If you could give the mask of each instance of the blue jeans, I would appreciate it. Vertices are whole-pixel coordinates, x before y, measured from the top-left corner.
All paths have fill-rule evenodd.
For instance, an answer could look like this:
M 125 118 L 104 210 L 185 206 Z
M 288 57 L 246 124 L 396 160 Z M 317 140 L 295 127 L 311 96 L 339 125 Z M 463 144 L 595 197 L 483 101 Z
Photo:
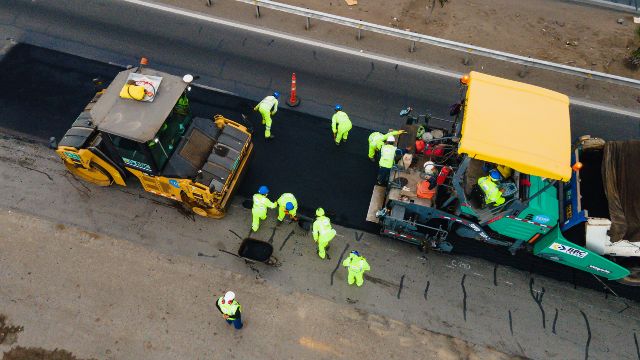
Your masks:
M 229 325 L 233 324 L 236 330 L 237 329 L 241 329 L 243 326 L 241 316 L 239 316 L 233 320 L 225 319 L 226 321 Z

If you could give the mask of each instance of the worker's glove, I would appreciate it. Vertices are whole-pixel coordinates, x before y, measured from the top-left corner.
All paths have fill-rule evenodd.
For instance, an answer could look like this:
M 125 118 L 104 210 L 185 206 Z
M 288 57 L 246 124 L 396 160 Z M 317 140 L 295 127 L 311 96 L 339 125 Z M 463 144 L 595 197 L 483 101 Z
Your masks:
M 253 108 L 253 111 L 258 111 L 258 106 L 257 106 Z
M 271 112 L 271 116 L 275 115 L 275 112 Z
M 399 130 L 399 134 L 406 134 L 406 131 L 404 130 Z

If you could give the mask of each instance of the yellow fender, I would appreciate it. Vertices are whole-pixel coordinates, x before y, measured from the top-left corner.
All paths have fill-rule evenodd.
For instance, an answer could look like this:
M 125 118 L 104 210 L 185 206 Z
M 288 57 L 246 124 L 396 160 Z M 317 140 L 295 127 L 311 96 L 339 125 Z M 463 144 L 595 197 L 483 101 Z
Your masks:
M 119 171 L 113 166 L 98 156 L 88 149 L 78 149 L 71 147 L 63 146 L 59 146 L 56 151 L 69 171 L 73 174 L 88 182 L 101 186 L 109 186 L 114 183 L 122 186 L 126 186 L 125 182 Z

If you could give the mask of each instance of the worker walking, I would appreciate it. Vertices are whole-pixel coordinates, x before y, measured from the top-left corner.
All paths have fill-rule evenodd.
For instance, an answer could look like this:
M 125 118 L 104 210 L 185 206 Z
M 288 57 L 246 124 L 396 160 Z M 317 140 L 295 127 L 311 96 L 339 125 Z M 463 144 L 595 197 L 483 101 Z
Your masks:
M 395 142 L 395 136 L 389 136 L 386 141 L 386 144 L 381 147 L 380 152 L 379 168 L 378 177 L 377 181 L 378 185 L 385 185 L 388 183 L 391 170 L 395 162 L 395 159 L 397 148 L 394 144 Z
M 364 280 L 363 277 L 365 271 L 370 271 L 370 267 L 368 263 L 364 257 L 360 256 L 359 252 L 354 250 L 350 254 L 348 258 L 343 261 L 342 265 L 348 268 L 348 284 L 351 285 L 355 282 L 358 287 L 362 286 Z
M 252 220 L 252 232 L 258 232 L 260 220 L 265 220 L 266 218 L 268 208 L 274 209 L 278 205 L 274 202 L 272 202 L 267 198 L 269 190 L 267 186 L 261 186 L 258 191 L 258 194 L 253 194 Z
M 293 194 L 289 193 L 284 193 L 279 197 L 277 201 L 278 205 L 278 221 L 281 223 L 284 219 L 286 215 L 289 215 L 292 220 L 297 220 L 296 215 L 298 206 L 297 201 Z
M 258 111 L 262 117 L 262 124 L 265 125 L 265 139 L 271 139 L 275 137 L 271 133 L 272 120 L 271 116 L 275 115 L 278 109 L 278 100 L 281 94 L 275 90 L 272 96 L 267 96 L 259 103 L 254 107 L 254 111 Z
M 346 142 L 348 134 L 352 127 L 352 124 L 347 114 L 342 111 L 342 106 L 338 104 L 334 106 L 335 113 L 332 117 L 332 130 L 336 145 L 340 145 L 340 142 Z
M 326 255 L 326 249 L 331 241 L 336 235 L 336 230 L 332 228 L 329 218 L 325 216 L 325 211 L 321 208 L 316 209 L 316 219 L 313 224 L 312 228 L 313 236 L 314 241 L 318 243 L 318 254 L 321 259 L 325 259 Z
M 241 329 L 243 326 L 241 315 L 242 306 L 235 300 L 235 293 L 231 291 L 227 291 L 224 296 L 222 296 L 217 300 L 216 305 L 218 309 L 223 315 L 223 317 L 229 325 L 233 324 L 236 329 Z
M 375 161 L 374 158 L 376 152 L 381 150 L 382 147 L 388 138 L 393 136 L 397 136 L 406 132 L 403 130 L 398 130 L 396 131 L 390 131 L 385 134 L 379 132 L 375 132 L 371 133 L 368 139 L 369 147 L 368 156 L 371 161 Z
M 498 206 L 503 204 L 505 202 L 505 198 L 502 196 L 502 192 L 496 183 L 502 179 L 502 176 L 498 170 L 492 169 L 489 173 L 489 175 L 478 179 L 478 184 L 484 193 L 485 197 L 485 204 L 489 204 L 494 203 L 494 206 Z

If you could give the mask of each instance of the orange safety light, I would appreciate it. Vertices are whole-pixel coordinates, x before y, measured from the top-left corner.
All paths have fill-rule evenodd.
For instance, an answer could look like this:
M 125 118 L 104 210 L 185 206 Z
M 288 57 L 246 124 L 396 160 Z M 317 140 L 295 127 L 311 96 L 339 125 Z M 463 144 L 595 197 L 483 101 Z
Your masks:
M 577 162 L 572 165 L 572 169 L 577 172 L 577 171 L 582 170 L 580 169 L 584 166 L 583 165 L 581 162 Z
M 463 75 L 460 79 L 460 82 L 465 85 L 468 85 L 470 80 L 470 78 L 468 74 Z

